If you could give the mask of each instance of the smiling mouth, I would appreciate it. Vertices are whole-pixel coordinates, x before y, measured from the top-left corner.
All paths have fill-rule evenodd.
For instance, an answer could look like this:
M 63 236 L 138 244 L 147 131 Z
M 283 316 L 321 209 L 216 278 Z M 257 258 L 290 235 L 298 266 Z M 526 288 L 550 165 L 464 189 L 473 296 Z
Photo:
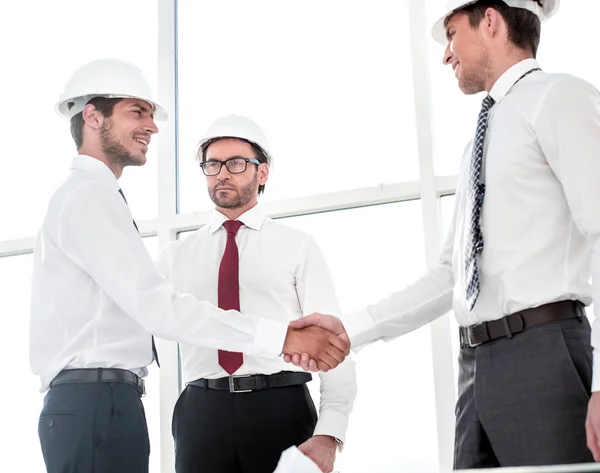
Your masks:
M 135 141 L 145 146 L 146 147 L 148 147 L 150 141 L 142 138 L 135 138 Z

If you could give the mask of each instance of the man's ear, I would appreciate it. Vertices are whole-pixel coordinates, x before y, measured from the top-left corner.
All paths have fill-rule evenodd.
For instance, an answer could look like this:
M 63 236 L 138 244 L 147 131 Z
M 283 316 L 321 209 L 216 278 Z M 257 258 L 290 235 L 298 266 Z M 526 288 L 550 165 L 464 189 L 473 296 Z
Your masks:
M 489 38 L 493 38 L 498 36 L 502 31 L 504 27 L 504 22 L 503 18 L 499 12 L 493 8 L 488 8 L 485 13 L 482 21 L 482 25 L 485 33 Z
M 94 105 L 90 104 L 86 104 L 82 112 L 83 119 L 85 123 L 89 126 L 94 129 L 100 129 L 103 123 L 104 117 L 101 112 L 96 109 Z
M 258 181 L 259 185 L 265 185 L 268 179 L 269 173 L 269 168 L 267 164 L 266 163 L 263 163 L 259 164 L 257 172 L 258 172 Z

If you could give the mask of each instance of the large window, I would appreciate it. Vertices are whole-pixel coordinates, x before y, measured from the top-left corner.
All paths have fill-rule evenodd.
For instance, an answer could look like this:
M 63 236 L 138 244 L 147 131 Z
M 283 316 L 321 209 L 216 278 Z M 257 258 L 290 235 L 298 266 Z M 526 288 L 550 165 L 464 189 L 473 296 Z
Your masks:
M 2 48 L 5 68 L 0 76 L 0 84 L 5 92 L 3 99 L 4 113 L 0 114 L 0 128 L 4 131 L 0 149 L 2 164 L 0 175 L 0 240 L 32 236 L 40 224 L 50 195 L 59 183 L 65 178 L 76 150 L 70 135 L 69 123 L 54 112 L 54 106 L 66 82 L 74 70 L 82 64 L 101 57 L 117 57 L 137 64 L 145 73 L 152 86 L 156 89 L 157 53 L 157 0 L 105 0 L 101 5 L 93 2 L 77 0 L 62 0 L 58 2 L 3 2 L 1 9 L 0 43 L 6 46 Z M 156 147 L 152 144 L 147 165 L 140 169 L 127 169 L 123 176 L 122 185 L 137 219 L 156 217 L 157 199 L 157 180 Z
M 232 113 L 249 116 L 264 129 L 271 142 L 275 163 L 265 196 L 265 201 L 417 179 L 418 171 L 412 75 L 410 71 L 409 22 L 405 2 L 381 2 L 375 3 L 337 1 L 290 3 L 275 0 L 239 3 L 179 0 L 179 32 L 180 148 L 180 212 L 203 210 L 210 207 L 204 176 L 194 161 L 194 148 L 205 129 L 215 118 Z
M 437 467 L 437 451 L 431 448 L 431 440 L 435 438 L 436 424 L 431 347 L 429 328 L 424 328 L 387 343 L 380 342 L 365 348 L 355 356 L 359 389 L 349 426 L 346 448 L 337 460 L 336 469 L 348 473 L 403 471 L 435 471 Z M 420 202 L 415 201 L 283 219 L 284 223 L 297 227 L 313 235 L 323 252 L 331 269 L 341 307 L 344 313 L 363 308 L 401 289 L 421 276 L 425 269 L 421 208 Z M 319 385 L 318 378 L 310 386 L 314 399 L 318 400 Z

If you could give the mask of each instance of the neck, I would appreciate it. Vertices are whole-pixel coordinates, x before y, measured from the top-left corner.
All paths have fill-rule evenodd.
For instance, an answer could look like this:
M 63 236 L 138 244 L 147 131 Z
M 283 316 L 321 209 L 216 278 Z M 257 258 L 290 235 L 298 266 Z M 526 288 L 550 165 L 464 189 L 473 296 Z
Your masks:
M 231 220 L 235 220 L 252 208 L 257 204 L 257 199 L 253 199 L 253 200 L 246 204 L 242 206 L 234 208 L 224 208 L 217 206 L 215 209 L 227 217 Z
M 499 78 L 508 70 L 516 64 L 526 59 L 534 58 L 531 53 L 521 50 L 514 50 L 505 56 L 497 55 L 500 59 L 494 63 L 490 70 L 490 75 L 486 81 L 484 89 L 489 93 Z
M 82 155 L 86 155 L 98 160 L 104 163 L 113 173 L 118 180 L 121 176 L 123 171 L 124 166 L 116 163 L 106 156 L 102 151 L 95 147 L 88 145 L 82 145 L 82 147 L 78 149 L 78 153 Z

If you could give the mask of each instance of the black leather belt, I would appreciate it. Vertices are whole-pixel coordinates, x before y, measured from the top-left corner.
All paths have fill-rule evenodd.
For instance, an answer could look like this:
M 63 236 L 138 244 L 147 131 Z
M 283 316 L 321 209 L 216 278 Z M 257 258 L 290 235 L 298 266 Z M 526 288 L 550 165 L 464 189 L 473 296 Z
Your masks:
M 142 397 L 145 393 L 145 385 L 144 380 L 128 370 L 112 368 L 98 368 L 94 369 L 67 369 L 63 370 L 54 378 L 50 384 L 51 388 L 58 385 L 67 384 L 90 383 L 120 383 L 129 384 L 135 387 Z
M 503 338 L 512 338 L 514 334 L 520 333 L 529 328 L 550 322 L 575 318 L 582 318 L 585 314 L 582 302 L 572 300 L 552 303 L 514 313 L 497 320 L 482 323 L 467 327 L 460 327 L 459 332 L 461 348 L 474 347 L 495 340 Z
M 206 389 L 210 389 L 226 391 L 233 393 L 249 392 L 280 387 L 290 386 L 303 384 L 312 380 L 312 374 L 304 372 L 289 372 L 286 371 L 270 375 L 234 375 L 227 377 L 215 379 L 198 379 L 187 384 L 189 385 Z

